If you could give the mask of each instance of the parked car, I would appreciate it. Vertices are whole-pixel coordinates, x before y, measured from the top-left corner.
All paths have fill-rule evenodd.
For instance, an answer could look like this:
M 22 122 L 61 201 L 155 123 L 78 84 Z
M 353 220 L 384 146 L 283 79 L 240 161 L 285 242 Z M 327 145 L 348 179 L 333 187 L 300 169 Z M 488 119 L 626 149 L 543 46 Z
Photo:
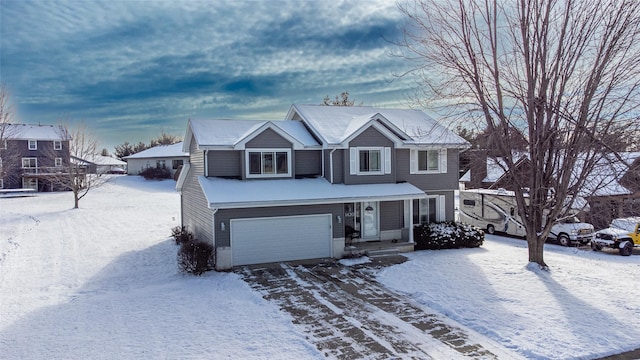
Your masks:
M 595 239 L 591 241 L 591 246 L 594 251 L 599 251 L 604 247 L 615 248 L 619 249 L 620 255 L 625 256 L 631 255 L 634 246 L 640 246 L 640 217 L 631 217 L 627 218 L 619 218 L 612 221 L 609 228 L 604 229 L 597 231 Z

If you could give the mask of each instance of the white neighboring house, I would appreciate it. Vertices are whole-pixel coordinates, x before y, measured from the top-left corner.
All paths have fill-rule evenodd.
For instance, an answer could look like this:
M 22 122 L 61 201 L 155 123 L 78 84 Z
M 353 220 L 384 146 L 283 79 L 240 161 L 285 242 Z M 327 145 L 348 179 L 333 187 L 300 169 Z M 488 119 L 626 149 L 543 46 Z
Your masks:
M 127 161 L 127 174 L 132 175 L 136 175 L 148 168 L 163 168 L 168 169 L 173 177 L 178 169 L 184 164 L 188 163 L 189 159 L 189 153 L 183 151 L 183 141 L 172 145 L 160 145 L 123 158 L 123 159 Z

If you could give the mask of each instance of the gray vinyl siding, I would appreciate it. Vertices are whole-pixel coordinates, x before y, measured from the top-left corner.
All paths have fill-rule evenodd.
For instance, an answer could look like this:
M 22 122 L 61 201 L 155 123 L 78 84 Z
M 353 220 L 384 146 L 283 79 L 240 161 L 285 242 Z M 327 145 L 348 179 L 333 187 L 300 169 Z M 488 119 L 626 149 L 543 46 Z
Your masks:
M 344 205 L 341 203 L 336 204 L 311 205 L 305 206 L 288 206 L 251 208 L 239 209 L 220 209 L 215 216 L 216 224 L 215 228 L 216 246 L 230 246 L 230 229 L 229 225 L 231 219 L 263 217 L 288 216 L 322 214 L 332 214 L 333 228 L 333 237 L 338 238 L 344 236 L 344 225 L 337 223 L 337 214 L 343 218 Z M 300 223 L 300 232 L 295 234 L 291 234 L 291 236 L 305 236 L 304 223 Z M 220 222 L 225 222 L 225 231 L 221 230 Z
M 197 177 L 204 174 L 204 152 L 196 149 L 195 142 L 190 143 L 190 169 L 183 185 L 181 197 L 182 217 L 182 222 L 186 229 L 192 232 L 197 239 L 213 243 L 212 219 L 213 215 L 212 210 L 208 208 L 208 204 L 198 181 Z
M 271 129 L 267 129 L 261 133 L 251 140 L 246 143 L 245 148 L 291 148 L 292 144 L 287 140 L 281 136 Z
M 439 174 L 410 174 L 410 150 L 406 149 L 396 149 L 395 161 L 398 181 L 406 181 L 423 190 L 428 192 L 431 190 L 457 190 L 458 186 L 459 170 L 458 149 L 447 149 L 447 172 Z
M 207 156 L 208 176 L 219 177 L 242 178 L 243 152 L 230 150 L 231 151 L 208 151 Z
M 319 150 L 298 150 L 294 152 L 294 166 L 295 176 L 321 175 L 322 165 L 322 152 Z
M 370 127 L 363 132 L 349 143 L 349 147 L 391 147 L 391 154 L 392 158 L 391 165 L 392 169 L 390 174 L 376 175 L 350 175 L 350 150 L 343 150 L 342 162 L 343 161 L 342 167 L 344 183 L 347 184 L 365 184 L 388 183 L 396 183 L 396 169 L 394 152 L 395 153 L 394 143 L 376 129 Z
M 337 149 L 333 151 L 333 155 L 331 155 L 332 149 L 324 150 L 325 164 L 325 178 L 331 182 L 331 158 L 333 158 L 333 183 L 344 183 L 344 170 L 343 172 L 344 163 L 343 159 L 345 151 L 341 149 Z
M 385 202 L 380 202 L 380 231 L 395 230 L 403 228 L 404 224 L 404 205 L 403 201 L 389 201 Z

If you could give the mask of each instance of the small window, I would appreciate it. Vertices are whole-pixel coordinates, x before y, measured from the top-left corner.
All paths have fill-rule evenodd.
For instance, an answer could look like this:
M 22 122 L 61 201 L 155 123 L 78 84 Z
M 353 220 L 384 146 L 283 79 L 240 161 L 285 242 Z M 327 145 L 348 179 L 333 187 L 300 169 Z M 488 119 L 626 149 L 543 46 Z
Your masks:
M 424 151 L 418 151 L 418 171 L 432 171 L 437 172 L 439 169 L 439 150 L 426 150 Z
M 463 201 L 463 205 L 471 206 L 475 206 L 476 203 L 475 200 L 464 199 Z
M 62 158 L 55 158 L 55 167 L 62 167 Z
M 374 150 L 359 150 L 359 172 L 363 173 L 368 172 L 381 172 L 381 151 L 378 149 Z
M 25 168 L 37 168 L 37 158 L 22 158 L 22 167 Z
M 176 170 L 177 169 L 181 166 L 183 166 L 183 160 L 172 160 L 172 169 Z
M 430 196 L 424 199 L 414 200 L 414 215 L 413 219 L 414 221 L 414 225 L 434 223 L 440 221 L 444 221 L 444 207 L 443 196 Z
M 291 163 L 290 150 L 288 149 L 281 150 L 251 150 L 246 152 L 247 164 L 247 177 L 278 177 L 291 176 Z
M 157 160 L 156 163 L 156 168 L 159 169 L 166 169 L 166 164 L 165 160 Z
M 35 140 L 29 140 L 28 143 L 28 149 L 31 150 L 37 150 L 37 141 Z
M 61 150 L 62 148 L 62 142 L 60 141 L 53 141 L 54 149 L 55 150 Z

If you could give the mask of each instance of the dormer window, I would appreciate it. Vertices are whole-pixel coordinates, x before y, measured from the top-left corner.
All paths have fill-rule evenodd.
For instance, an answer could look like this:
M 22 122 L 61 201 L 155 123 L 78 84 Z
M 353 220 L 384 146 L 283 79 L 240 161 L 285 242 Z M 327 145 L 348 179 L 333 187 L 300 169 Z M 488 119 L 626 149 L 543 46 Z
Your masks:
M 54 149 L 55 150 L 61 150 L 62 148 L 62 142 L 60 141 L 53 141 Z
M 31 150 L 37 150 L 37 141 L 35 140 L 28 140 L 28 149 Z
M 246 172 L 248 178 L 271 177 L 291 177 L 291 149 L 252 149 L 246 151 Z
M 350 149 L 350 175 L 382 175 L 391 173 L 391 148 L 387 147 L 354 147 Z

